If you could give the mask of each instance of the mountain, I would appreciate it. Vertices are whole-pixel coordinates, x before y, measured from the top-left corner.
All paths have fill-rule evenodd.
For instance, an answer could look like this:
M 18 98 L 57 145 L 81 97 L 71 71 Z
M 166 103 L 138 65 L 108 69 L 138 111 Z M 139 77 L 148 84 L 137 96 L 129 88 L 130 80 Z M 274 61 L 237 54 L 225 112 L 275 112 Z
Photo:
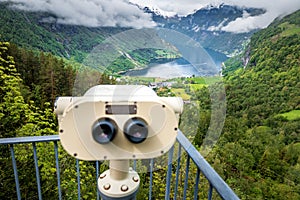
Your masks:
M 241 52 L 244 47 L 244 43 L 248 41 L 253 33 L 258 30 L 254 30 L 249 32 L 243 33 L 234 33 L 222 31 L 220 27 L 225 27 L 225 26 L 239 18 L 241 18 L 246 15 L 249 16 L 258 16 L 264 14 L 266 11 L 263 9 L 253 8 L 239 7 L 222 4 L 218 6 L 208 6 L 196 11 L 192 14 L 185 16 L 165 16 L 162 12 L 155 10 L 157 9 L 147 7 L 143 8 L 147 13 L 152 13 L 154 21 L 161 27 L 171 29 L 185 34 L 197 41 L 205 48 L 213 50 L 213 51 L 222 53 L 228 56 L 237 52 Z
M 281 19 L 277 19 L 265 29 L 256 32 L 242 55 L 231 59 L 225 63 L 227 72 L 224 77 L 223 81 L 226 92 L 226 120 L 215 151 L 210 155 L 208 159 L 222 176 L 234 189 L 241 199 L 300 199 L 300 98 L 300 18 L 300 10 Z M 209 102 L 210 97 L 204 95 L 207 88 L 199 91 L 198 98 L 199 102 Z M 203 119 L 199 127 L 207 127 L 210 125 L 205 123 L 206 119 Z M 200 131 L 198 138 L 203 138 L 207 130 Z M 210 109 L 203 111 L 203 116 L 211 111 Z M 196 142 L 201 146 L 201 139 Z M 206 118 L 209 123 L 210 114 Z
M 0 40 L 14 43 L 21 47 L 33 49 L 52 53 L 57 56 L 64 57 L 69 59 L 72 58 L 80 62 L 81 62 L 92 49 L 107 37 L 127 29 L 117 28 L 92 28 L 81 26 L 73 26 L 56 23 L 56 16 L 42 12 L 28 12 L 22 11 L 9 7 L 9 3 L 0 2 Z
M 89 52 L 108 37 L 115 34 L 130 29 L 117 27 L 103 27 L 95 28 L 80 26 L 69 25 L 57 23 L 57 19 L 55 15 L 43 12 L 28 12 L 14 9 L 10 7 L 10 3 L 6 3 L 0 2 L 0 40 L 14 43 L 21 47 L 40 50 L 46 52 L 50 52 L 56 55 L 81 62 L 85 59 Z M 216 7 L 207 7 L 187 16 L 164 17 L 146 8 L 144 12 L 152 12 L 154 21 L 158 23 L 160 27 L 169 28 L 181 32 L 188 35 L 201 43 L 218 65 L 227 59 L 227 56 L 242 49 L 244 44 L 248 39 L 252 33 L 235 34 L 222 31 L 211 31 L 212 27 L 217 27 L 221 23 L 225 25 L 243 15 L 246 12 L 251 15 L 258 15 L 264 12 L 262 9 L 241 8 L 224 5 Z M 129 69 L 135 66 L 129 59 L 127 63 Z M 154 52 L 151 52 L 150 57 L 161 57 Z

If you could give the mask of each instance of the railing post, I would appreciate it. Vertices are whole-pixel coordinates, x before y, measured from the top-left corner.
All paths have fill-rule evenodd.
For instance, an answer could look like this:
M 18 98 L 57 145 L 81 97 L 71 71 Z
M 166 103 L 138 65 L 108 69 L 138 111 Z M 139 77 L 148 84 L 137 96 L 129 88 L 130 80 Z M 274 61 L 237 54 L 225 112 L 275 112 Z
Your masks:
M 186 193 L 188 185 L 189 168 L 190 164 L 190 155 L 187 155 L 187 159 L 186 166 L 185 175 L 184 188 L 184 192 L 183 199 L 186 199 Z
M 99 161 L 96 161 L 96 184 L 99 176 Z M 101 199 L 100 198 L 100 196 L 98 188 L 96 187 L 97 196 L 97 200 Z
M 54 141 L 54 149 L 55 153 L 56 167 L 57 180 L 58 190 L 58 194 L 59 200 L 63 199 L 62 198 L 61 188 L 60 177 L 59 159 L 58 150 L 58 146 L 57 141 Z
M 153 157 L 150 161 L 150 176 L 149 191 L 149 200 L 153 199 L 152 198 L 152 192 L 153 178 L 153 171 L 154 165 L 154 161 Z
M 12 159 L 13 168 L 15 179 L 16 188 L 17 196 L 18 200 L 21 200 L 21 195 L 20 191 L 19 178 L 17 168 L 15 157 L 14 148 L 13 149 L 13 144 L 10 144 L 12 145 L 8 145 L 10 146 L 10 150 Z
M 42 200 L 41 186 L 40 181 L 40 177 L 38 163 L 38 159 L 37 155 L 36 146 L 35 142 L 32 143 L 33 149 L 34 161 L 35 165 L 36 177 L 37 184 L 38 194 L 39 200 Z
M 76 159 L 76 164 L 77 178 L 78 192 L 78 200 L 82 199 L 81 198 L 81 192 L 80 177 L 80 170 L 79 161 L 80 160 Z
M 180 166 L 181 156 L 181 145 L 180 143 L 178 149 L 178 153 L 177 157 L 178 155 L 177 161 L 176 174 L 175 183 L 174 196 L 174 200 L 178 199 L 177 198 L 178 187 L 179 181 Z
M 195 182 L 194 195 L 194 200 L 197 200 L 198 198 L 198 188 L 200 176 L 200 170 L 201 169 L 197 168 L 196 183 Z
M 170 198 L 170 189 L 172 174 L 172 161 L 174 149 L 174 144 L 169 151 L 168 158 L 168 168 L 166 180 L 166 185 L 165 200 L 169 200 Z

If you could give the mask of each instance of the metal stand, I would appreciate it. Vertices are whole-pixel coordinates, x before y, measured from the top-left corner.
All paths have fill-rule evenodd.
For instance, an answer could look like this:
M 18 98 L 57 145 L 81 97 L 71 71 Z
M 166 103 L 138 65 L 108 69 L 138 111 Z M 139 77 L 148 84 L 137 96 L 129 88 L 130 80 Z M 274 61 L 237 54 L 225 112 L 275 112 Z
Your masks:
M 139 187 L 140 182 L 140 178 L 138 174 L 131 168 L 129 168 L 129 160 L 110 160 L 110 169 L 104 172 L 99 176 L 98 181 L 98 188 L 100 195 L 103 200 L 134 200 Z

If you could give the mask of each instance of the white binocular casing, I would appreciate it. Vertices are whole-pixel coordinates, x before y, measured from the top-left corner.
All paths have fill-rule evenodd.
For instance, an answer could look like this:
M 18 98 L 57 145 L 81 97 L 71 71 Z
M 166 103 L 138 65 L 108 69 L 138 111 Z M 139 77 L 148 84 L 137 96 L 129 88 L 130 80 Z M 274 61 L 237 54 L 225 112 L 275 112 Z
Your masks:
M 78 159 L 85 160 L 117 160 L 140 159 L 146 159 L 161 156 L 171 148 L 175 141 L 177 136 L 179 115 L 183 109 L 183 102 L 181 98 L 177 97 L 158 97 L 154 91 L 150 88 L 145 86 L 129 85 L 99 85 L 91 88 L 82 97 L 60 97 L 56 99 L 55 112 L 58 117 L 60 141 L 67 152 Z

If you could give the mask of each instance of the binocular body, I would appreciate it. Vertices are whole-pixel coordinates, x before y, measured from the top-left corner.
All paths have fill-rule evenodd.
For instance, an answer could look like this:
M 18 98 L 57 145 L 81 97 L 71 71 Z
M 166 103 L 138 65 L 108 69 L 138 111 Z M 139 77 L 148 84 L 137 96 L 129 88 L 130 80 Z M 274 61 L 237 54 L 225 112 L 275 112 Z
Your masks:
M 82 160 L 115 160 L 144 159 L 157 157 L 162 155 L 170 149 L 174 143 L 177 135 L 179 114 L 182 112 L 183 106 L 182 98 L 176 97 L 158 97 L 154 91 L 146 86 L 124 85 L 97 85 L 88 90 L 83 97 L 59 97 L 56 102 L 55 108 L 55 112 L 58 116 L 60 140 L 65 150 L 71 155 Z

